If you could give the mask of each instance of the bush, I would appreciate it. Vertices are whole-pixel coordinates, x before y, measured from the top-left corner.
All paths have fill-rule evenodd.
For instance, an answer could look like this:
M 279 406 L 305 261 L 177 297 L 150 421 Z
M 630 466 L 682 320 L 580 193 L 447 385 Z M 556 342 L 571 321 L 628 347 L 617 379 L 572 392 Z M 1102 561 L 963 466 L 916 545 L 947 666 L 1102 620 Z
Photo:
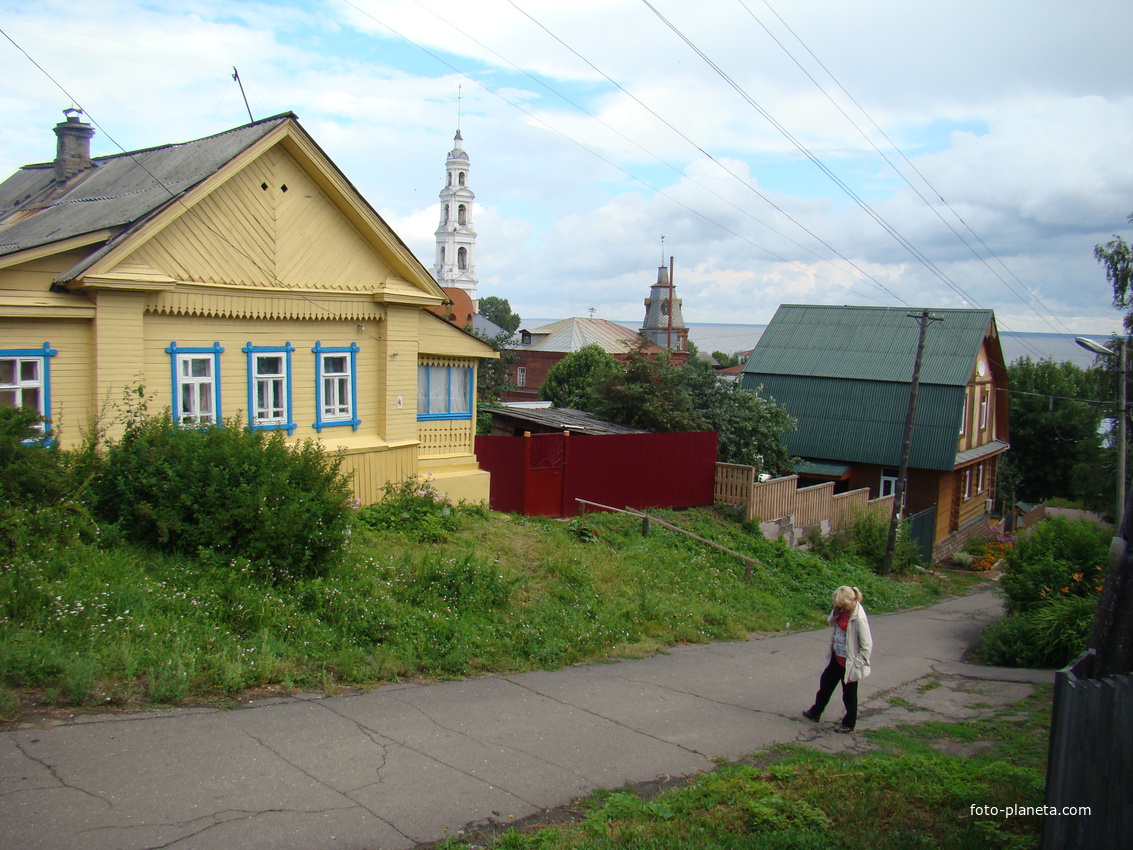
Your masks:
M 1047 667 L 1062 668 L 1086 650 L 1096 603 L 1096 597 L 1061 597 L 1029 614 L 1010 615 L 989 626 L 983 634 L 979 654 L 984 663 L 1001 666 L 1037 668 Z
M 479 508 L 462 504 L 454 505 L 447 495 L 439 491 L 428 478 L 410 477 L 397 482 L 390 482 L 383 486 L 383 497 L 379 502 L 363 507 L 357 514 L 357 522 L 376 531 L 401 533 L 419 542 L 434 542 L 442 540 L 457 528 L 459 513 L 464 512 L 478 512 Z
M 1009 614 L 1030 612 L 1046 604 L 1058 595 L 1090 596 L 1096 594 L 1104 579 L 1104 566 L 1107 562 L 1110 533 L 1101 526 L 1084 520 L 1072 521 L 1057 516 L 1037 524 L 1008 551 L 1000 586 L 1006 597 L 1006 608 Z
M 332 558 L 342 550 L 348 535 L 351 492 L 347 478 L 338 471 L 338 458 L 329 454 L 313 439 L 289 446 L 281 432 L 250 431 L 234 421 L 219 427 L 196 429 L 176 425 L 167 417 L 150 417 L 130 421 L 121 440 L 110 445 L 95 485 L 95 507 L 98 518 L 112 526 L 121 537 L 172 553 L 210 552 L 220 560 L 246 559 L 257 573 L 278 580 L 324 575 Z
M 43 421 L 37 412 L 23 408 L 0 408 L 0 556 L 22 553 L 30 555 L 57 546 L 71 545 L 81 539 L 93 537 L 97 531 L 87 512 L 74 495 L 80 488 L 67 466 L 67 457 L 47 440 L 36 426 Z
M 809 541 L 815 554 L 829 561 L 844 559 L 863 564 L 878 573 L 883 567 L 889 531 L 889 519 L 870 510 L 856 515 L 847 527 L 825 538 L 815 534 Z M 920 563 L 919 550 L 914 540 L 909 536 L 907 523 L 899 526 L 892 567 L 893 574 L 897 575 L 909 572 Z
M 986 663 L 1008 666 L 1035 667 L 1063 667 L 1086 649 L 1098 597 L 1104 582 L 1105 564 L 1108 559 L 1109 532 L 1098 524 L 1055 517 L 1035 525 L 1005 553 L 1005 566 L 999 585 L 1005 597 L 1006 616 L 985 630 L 979 654 Z

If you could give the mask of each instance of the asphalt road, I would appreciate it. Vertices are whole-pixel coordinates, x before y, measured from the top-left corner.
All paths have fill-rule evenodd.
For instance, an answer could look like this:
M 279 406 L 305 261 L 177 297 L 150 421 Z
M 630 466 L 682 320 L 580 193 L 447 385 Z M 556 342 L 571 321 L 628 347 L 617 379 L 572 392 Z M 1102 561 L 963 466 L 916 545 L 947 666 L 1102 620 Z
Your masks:
M 514 822 L 594 790 L 711 770 L 714 758 L 734 760 L 775 742 L 824 739 L 832 746 L 853 746 L 854 736 L 828 734 L 840 716 L 837 693 L 819 728 L 800 719 L 799 712 L 810 705 L 824 661 L 826 630 L 680 648 L 645 659 L 455 682 L 389 685 L 363 695 L 328 697 L 309 695 L 268 701 L 233 710 L 191 709 L 119 715 L 78 716 L 66 721 L 15 728 L 0 734 L 0 847 L 24 850 L 171 848 L 190 850 L 245 848 L 410 848 L 485 821 Z M 875 644 L 873 675 L 862 683 L 860 730 L 897 721 L 880 696 L 934 672 L 967 675 L 961 656 L 1000 609 L 996 595 L 986 589 L 930 607 L 870 618 Z

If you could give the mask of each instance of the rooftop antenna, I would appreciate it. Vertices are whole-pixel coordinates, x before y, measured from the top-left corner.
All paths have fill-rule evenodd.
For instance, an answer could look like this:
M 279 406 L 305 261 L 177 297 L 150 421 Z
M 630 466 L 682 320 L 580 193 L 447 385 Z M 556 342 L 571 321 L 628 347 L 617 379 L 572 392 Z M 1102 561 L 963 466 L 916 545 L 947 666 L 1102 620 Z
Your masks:
M 588 310 L 591 319 L 593 319 L 597 308 L 591 307 Z
M 238 73 L 236 66 L 233 66 L 233 71 L 232 78 L 237 82 L 241 92 L 248 114 L 250 123 L 254 123 L 254 119 L 252 113 L 243 85 Z

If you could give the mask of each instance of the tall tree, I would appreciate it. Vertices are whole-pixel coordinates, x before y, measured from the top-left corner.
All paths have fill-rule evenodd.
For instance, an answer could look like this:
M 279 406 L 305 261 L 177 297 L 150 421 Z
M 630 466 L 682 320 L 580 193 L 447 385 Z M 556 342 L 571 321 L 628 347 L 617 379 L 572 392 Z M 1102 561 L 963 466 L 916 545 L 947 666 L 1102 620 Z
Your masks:
M 689 359 L 681 370 L 681 379 L 693 398 L 695 406 L 705 417 L 708 428 L 718 433 L 718 461 L 753 466 L 760 473 L 769 473 L 775 476 L 792 474 L 794 460 L 787 451 L 782 436 L 796 427 L 796 422 L 785 409 L 734 382 L 723 380 L 707 362 Z
M 1032 360 L 1024 355 L 1008 367 L 1012 462 L 1004 471 L 1017 476 L 1016 493 L 1019 500 L 1036 502 L 1055 497 L 1083 501 L 1092 506 L 1113 505 L 1111 496 L 1102 497 L 1106 490 L 1098 475 L 1106 466 L 1099 428 L 1105 412 L 1104 400 L 1113 396 L 1103 394 L 1104 373 L 1097 369 L 1083 369 L 1070 362 L 1057 363 L 1048 359 Z M 1110 463 L 1108 493 L 1112 494 L 1113 471 Z
M 480 315 L 488 319 L 511 334 L 515 333 L 522 321 L 519 315 L 511 310 L 509 300 L 495 296 L 488 296 L 478 299 L 478 310 Z
M 570 354 L 551 367 L 540 389 L 540 398 L 551 402 L 557 407 L 580 409 L 590 411 L 594 410 L 596 388 L 618 369 L 618 364 L 614 357 L 597 344 L 590 344 Z
M 1113 289 L 1113 304 L 1115 308 L 1125 311 L 1124 326 L 1126 333 L 1133 331 L 1133 248 L 1119 234 L 1114 234 L 1114 238 L 1104 245 L 1095 246 L 1094 253 L 1095 259 L 1105 267 L 1106 276 Z M 1128 221 L 1133 225 L 1133 214 L 1129 214 Z
M 602 418 L 632 427 L 657 432 L 698 431 L 707 428 L 707 420 L 695 407 L 692 395 L 681 379 L 681 372 L 665 354 L 657 355 L 645 351 L 650 342 L 642 336 L 633 346 L 621 368 L 599 385 L 595 393 L 594 413 Z

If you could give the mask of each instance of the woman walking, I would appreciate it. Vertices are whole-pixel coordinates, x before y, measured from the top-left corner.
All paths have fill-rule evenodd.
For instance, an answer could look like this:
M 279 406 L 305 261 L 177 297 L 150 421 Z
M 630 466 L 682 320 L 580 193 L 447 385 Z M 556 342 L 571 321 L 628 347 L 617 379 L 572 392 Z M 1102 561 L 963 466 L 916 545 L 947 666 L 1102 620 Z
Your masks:
M 872 638 L 865 610 L 861 603 L 863 593 L 856 587 L 841 586 L 832 594 L 833 608 L 828 620 L 832 627 L 827 665 L 820 678 L 820 683 L 813 706 L 802 713 L 807 720 L 818 722 L 837 684 L 841 682 L 845 713 L 841 722 L 835 728 L 835 732 L 850 733 L 856 726 L 858 682 L 870 674 L 870 659 L 872 648 Z

